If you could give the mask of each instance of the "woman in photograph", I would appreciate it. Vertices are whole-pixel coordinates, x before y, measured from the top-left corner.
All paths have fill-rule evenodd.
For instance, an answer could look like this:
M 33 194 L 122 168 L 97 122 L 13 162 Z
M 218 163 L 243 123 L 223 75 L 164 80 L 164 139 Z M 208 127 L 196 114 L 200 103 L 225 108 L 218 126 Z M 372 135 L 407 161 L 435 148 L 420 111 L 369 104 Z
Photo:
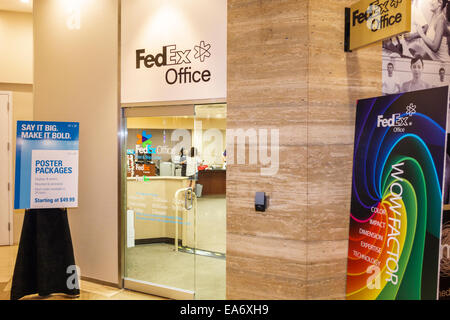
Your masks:
M 449 27 L 449 13 L 447 9 L 449 2 L 448 0 L 432 0 L 431 6 L 432 16 L 430 23 L 428 25 L 420 26 L 416 26 L 417 32 L 404 37 L 408 40 L 412 40 L 418 38 L 422 41 L 410 46 L 409 51 L 414 55 L 418 54 L 427 60 L 450 61 L 448 38 L 450 36 Z
M 412 79 L 408 81 L 403 83 L 401 87 L 401 92 L 407 92 L 425 89 L 428 89 L 432 87 L 429 83 L 425 82 L 422 78 L 424 66 L 423 58 L 419 55 L 416 55 L 412 60 L 411 58 L 410 67 L 411 71 Z
M 386 50 L 385 54 L 386 54 L 392 57 L 399 57 L 412 58 L 416 52 L 423 55 L 425 50 L 421 50 L 422 41 L 419 36 L 417 32 L 416 28 L 428 28 L 428 21 L 424 14 L 424 10 L 428 10 L 429 3 L 424 3 L 420 0 L 411 0 L 411 18 L 413 22 L 412 26 L 411 33 L 396 36 L 387 40 L 383 41 L 382 47 Z M 426 9 L 423 7 L 426 6 Z

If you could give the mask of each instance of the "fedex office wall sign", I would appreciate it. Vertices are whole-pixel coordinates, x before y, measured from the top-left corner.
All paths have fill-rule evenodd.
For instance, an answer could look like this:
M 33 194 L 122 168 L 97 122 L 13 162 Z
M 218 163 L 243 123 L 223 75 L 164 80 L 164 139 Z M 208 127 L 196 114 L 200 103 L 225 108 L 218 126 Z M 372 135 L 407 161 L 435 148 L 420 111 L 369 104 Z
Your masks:
M 227 5 L 226 0 L 164 0 L 124 0 L 122 6 L 122 103 L 135 103 L 180 100 L 213 99 L 226 99 L 226 51 Z
M 194 70 L 190 67 L 192 56 L 190 58 L 190 53 L 194 50 L 177 50 L 177 45 L 171 45 L 162 47 L 162 52 L 156 55 L 151 54 L 147 54 L 145 49 L 136 50 L 136 68 L 139 69 L 143 66 L 149 69 L 153 67 L 155 68 L 167 66 L 174 66 L 166 70 L 165 77 L 165 81 L 169 85 L 205 82 L 209 82 L 211 79 L 211 71 L 206 69 L 204 70 Z M 200 45 L 194 46 L 196 52 L 194 58 L 204 62 L 207 58 L 211 57 L 210 48 L 211 50 L 211 45 L 201 41 Z

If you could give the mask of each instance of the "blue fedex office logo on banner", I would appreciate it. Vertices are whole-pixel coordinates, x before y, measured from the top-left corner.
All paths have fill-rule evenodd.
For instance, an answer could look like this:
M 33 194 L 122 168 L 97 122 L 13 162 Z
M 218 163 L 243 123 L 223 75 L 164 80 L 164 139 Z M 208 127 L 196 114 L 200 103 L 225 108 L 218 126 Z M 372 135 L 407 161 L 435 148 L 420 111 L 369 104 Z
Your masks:
M 73 122 L 50 122 L 28 121 L 17 121 L 16 151 L 15 192 L 14 209 L 55 208 L 72 208 L 78 206 L 78 161 L 79 139 L 79 123 Z

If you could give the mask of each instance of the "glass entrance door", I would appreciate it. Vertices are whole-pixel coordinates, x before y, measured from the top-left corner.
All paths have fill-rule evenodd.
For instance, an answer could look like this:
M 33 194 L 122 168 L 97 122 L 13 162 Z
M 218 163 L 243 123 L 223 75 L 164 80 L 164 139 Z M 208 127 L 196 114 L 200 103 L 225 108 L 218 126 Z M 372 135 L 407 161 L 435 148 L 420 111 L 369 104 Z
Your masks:
M 226 215 L 225 200 L 226 166 L 224 154 L 225 148 L 226 109 L 225 105 L 192 106 L 192 114 L 187 107 L 187 112 L 173 116 L 151 116 L 151 107 L 149 113 L 135 112 L 129 112 L 126 118 L 126 135 L 123 143 L 126 150 L 126 159 L 123 159 L 126 170 L 126 207 L 123 211 L 126 223 L 124 277 L 124 284 L 126 288 L 175 299 L 225 299 L 225 261 Z

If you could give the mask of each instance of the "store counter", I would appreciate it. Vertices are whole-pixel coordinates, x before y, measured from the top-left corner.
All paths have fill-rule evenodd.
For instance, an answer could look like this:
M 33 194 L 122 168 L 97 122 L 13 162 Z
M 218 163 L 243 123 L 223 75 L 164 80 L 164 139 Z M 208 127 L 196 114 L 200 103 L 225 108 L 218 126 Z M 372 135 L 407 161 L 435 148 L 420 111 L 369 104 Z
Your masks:
M 198 172 L 198 183 L 202 185 L 203 187 L 202 191 L 202 195 L 217 195 L 226 194 L 226 169 L 213 169 L 211 170 L 202 170 Z

